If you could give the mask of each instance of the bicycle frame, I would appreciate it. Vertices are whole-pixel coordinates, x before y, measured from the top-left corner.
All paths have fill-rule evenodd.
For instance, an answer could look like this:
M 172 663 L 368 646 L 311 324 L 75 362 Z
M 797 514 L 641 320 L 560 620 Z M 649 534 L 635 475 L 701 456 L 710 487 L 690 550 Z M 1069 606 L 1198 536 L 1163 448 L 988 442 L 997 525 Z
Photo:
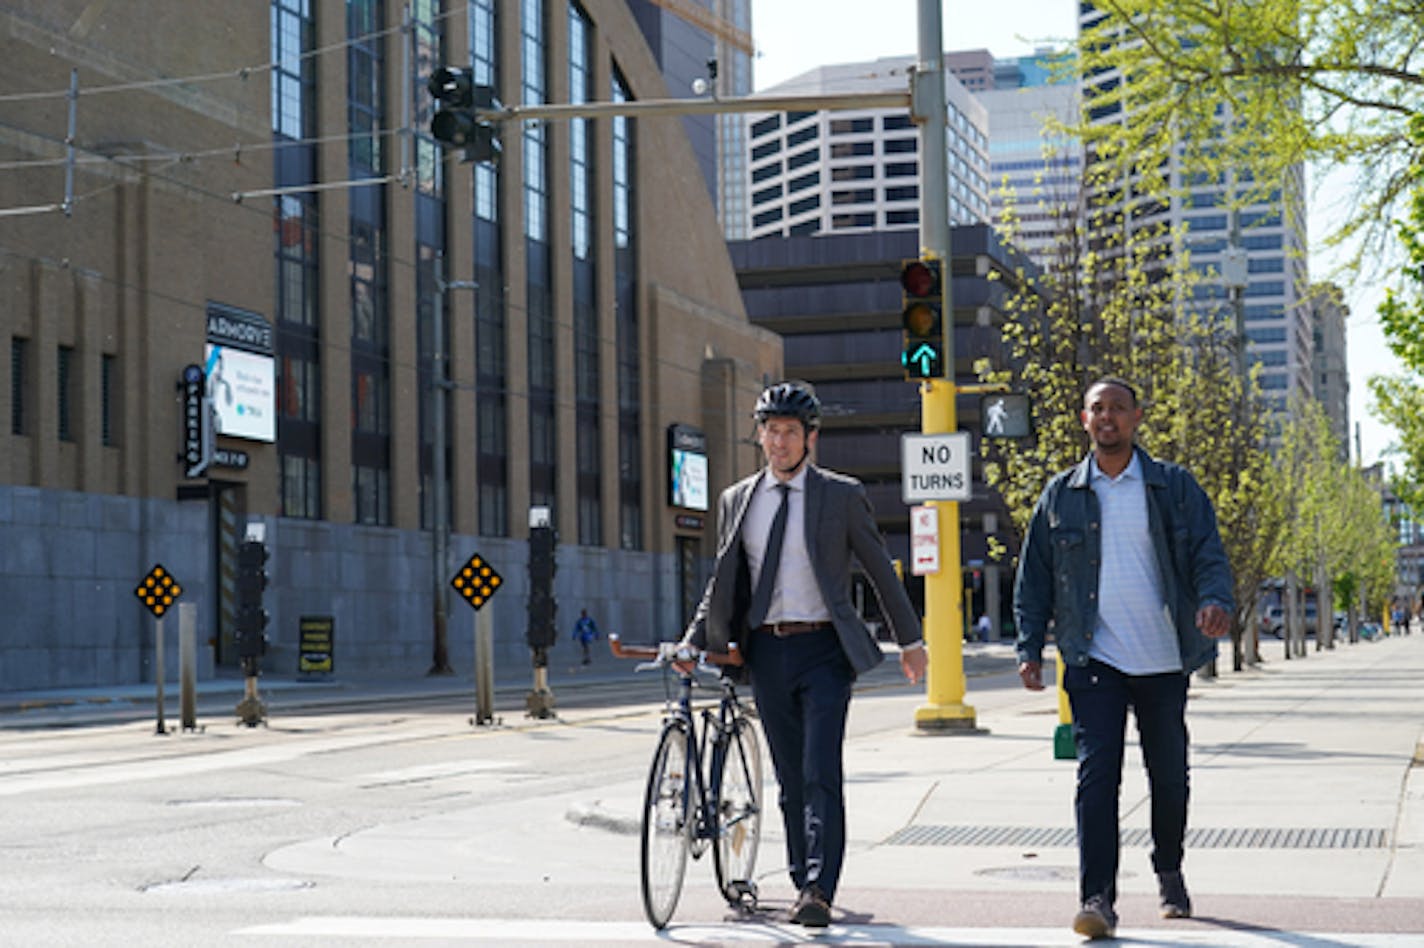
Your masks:
M 616 657 L 646 659 L 636 670 L 675 669 L 678 679 L 676 694 L 669 690 L 645 799 L 642 835 L 642 883 L 645 912 L 655 928 L 664 928 L 674 911 L 682 885 L 686 856 L 698 859 L 711 848 L 719 888 L 730 905 L 747 912 L 756 908 L 756 886 L 750 877 L 760 834 L 760 751 L 733 682 L 723 678 L 715 710 L 708 704 L 694 708 L 695 669 L 703 665 L 741 665 L 741 654 L 734 649 L 722 655 L 695 652 L 668 641 L 655 646 L 624 646 L 617 635 L 609 634 L 610 647 Z M 669 853 L 666 844 L 679 839 L 680 857 Z M 674 805 L 665 815 L 661 799 Z M 668 759 L 681 760 L 669 771 Z M 656 879 L 667 879 L 669 885 L 657 885 Z M 665 822 L 675 812 L 676 822 Z M 667 749 L 676 746 L 676 758 Z M 732 797 L 723 799 L 729 786 Z

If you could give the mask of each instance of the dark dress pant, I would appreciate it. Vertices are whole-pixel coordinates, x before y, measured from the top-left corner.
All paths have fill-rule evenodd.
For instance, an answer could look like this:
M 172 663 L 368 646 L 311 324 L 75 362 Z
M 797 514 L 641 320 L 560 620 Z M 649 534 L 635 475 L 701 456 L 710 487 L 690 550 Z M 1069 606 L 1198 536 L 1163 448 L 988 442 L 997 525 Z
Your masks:
M 785 826 L 789 874 L 798 891 L 814 884 L 832 901 L 837 887 L 846 845 L 842 749 L 854 671 L 841 647 L 834 629 L 779 638 L 759 632 L 749 664 L 756 705 L 779 784 L 779 802 Z
M 1099 894 L 1114 904 L 1119 860 L 1119 801 L 1127 712 L 1130 706 L 1135 717 L 1149 785 L 1153 869 L 1158 872 L 1181 869 L 1189 796 L 1188 741 L 1185 712 L 1189 675 L 1178 672 L 1133 677 L 1096 660 L 1083 667 L 1067 667 L 1063 684 L 1070 700 L 1078 759 L 1075 805 L 1080 867 L 1080 900 Z

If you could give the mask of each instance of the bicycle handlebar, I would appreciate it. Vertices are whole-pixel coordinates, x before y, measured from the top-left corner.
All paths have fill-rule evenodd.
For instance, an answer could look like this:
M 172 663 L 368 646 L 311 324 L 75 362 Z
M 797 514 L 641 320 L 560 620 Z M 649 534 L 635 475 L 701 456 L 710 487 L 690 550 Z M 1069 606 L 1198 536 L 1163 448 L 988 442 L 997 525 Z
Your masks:
M 743 656 L 735 643 L 730 643 L 727 653 L 706 652 L 690 648 L 676 642 L 661 642 L 656 645 L 625 645 L 616 633 L 608 633 L 608 640 L 613 656 L 620 658 L 649 660 L 653 666 L 662 666 L 683 662 L 696 662 L 722 666 L 742 666 Z

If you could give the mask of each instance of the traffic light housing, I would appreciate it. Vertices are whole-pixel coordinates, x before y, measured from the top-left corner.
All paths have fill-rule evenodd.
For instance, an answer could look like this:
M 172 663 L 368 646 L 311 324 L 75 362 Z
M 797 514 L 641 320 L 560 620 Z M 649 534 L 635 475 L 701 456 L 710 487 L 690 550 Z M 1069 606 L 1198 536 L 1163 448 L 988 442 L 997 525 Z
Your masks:
M 479 111 L 491 111 L 500 107 L 492 86 L 475 84 L 471 70 L 466 68 L 440 67 L 433 71 L 427 82 L 427 88 L 436 102 L 436 111 L 431 120 L 430 133 L 441 145 L 463 149 L 465 161 L 497 162 L 503 150 L 497 130 L 493 124 L 480 118 Z
M 530 587 L 528 607 L 529 620 L 526 637 L 528 645 L 537 652 L 552 647 L 558 638 L 555 629 L 557 604 L 553 594 L 553 578 L 557 568 L 555 553 L 555 535 L 552 526 L 531 527 L 529 542 L 529 569 Z
M 944 275 L 943 260 L 927 257 L 904 261 L 901 268 L 903 345 L 901 359 L 906 379 L 913 381 L 945 377 L 945 342 L 943 281 Z
M 239 657 L 246 665 L 265 653 L 267 648 L 265 630 L 270 618 L 263 605 L 263 596 L 269 581 L 265 566 L 269 553 L 264 543 L 249 540 L 240 544 L 238 550 L 236 636 Z

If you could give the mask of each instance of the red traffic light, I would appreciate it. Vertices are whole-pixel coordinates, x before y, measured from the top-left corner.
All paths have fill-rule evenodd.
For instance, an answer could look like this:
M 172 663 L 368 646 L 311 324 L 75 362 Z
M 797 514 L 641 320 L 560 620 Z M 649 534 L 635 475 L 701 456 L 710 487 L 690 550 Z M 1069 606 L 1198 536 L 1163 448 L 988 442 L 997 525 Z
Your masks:
M 913 260 L 905 263 L 901 271 L 900 280 L 903 289 L 906 294 L 913 297 L 925 297 L 938 295 L 940 280 L 938 271 L 939 261 Z

